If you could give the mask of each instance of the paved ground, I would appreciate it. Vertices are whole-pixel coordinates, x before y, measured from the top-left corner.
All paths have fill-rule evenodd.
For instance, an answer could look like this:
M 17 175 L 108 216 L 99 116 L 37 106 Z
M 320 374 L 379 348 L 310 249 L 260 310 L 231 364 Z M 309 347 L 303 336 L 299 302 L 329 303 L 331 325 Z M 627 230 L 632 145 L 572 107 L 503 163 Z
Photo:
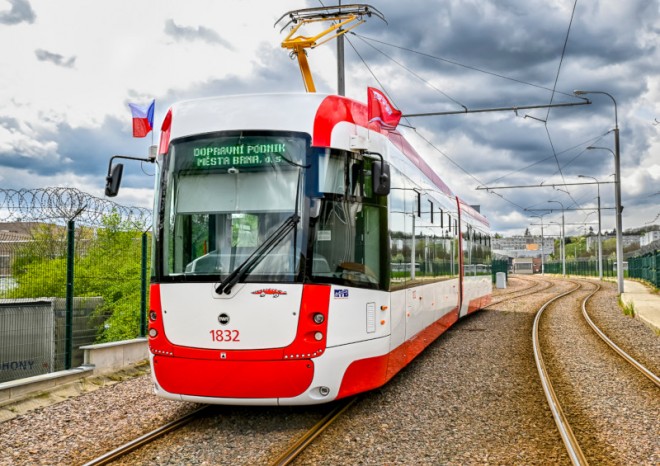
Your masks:
M 621 296 L 622 302 L 626 305 L 632 305 L 635 313 L 635 317 L 643 321 L 657 332 L 660 333 L 660 293 L 649 286 L 639 282 L 630 280 L 624 281 L 624 292 Z

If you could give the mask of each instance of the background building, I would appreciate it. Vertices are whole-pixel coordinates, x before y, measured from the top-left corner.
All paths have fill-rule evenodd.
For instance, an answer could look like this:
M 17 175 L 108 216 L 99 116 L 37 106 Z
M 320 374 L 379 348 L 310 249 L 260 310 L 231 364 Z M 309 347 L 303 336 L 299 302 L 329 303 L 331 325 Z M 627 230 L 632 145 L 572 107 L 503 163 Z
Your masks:
M 541 236 L 517 236 L 498 238 L 492 238 L 492 245 L 493 253 L 502 256 L 506 256 L 512 258 L 520 258 L 524 257 L 533 258 L 540 258 L 542 252 L 546 261 L 551 254 L 554 254 L 554 238 L 548 237 L 543 237 L 543 245 L 541 245 Z

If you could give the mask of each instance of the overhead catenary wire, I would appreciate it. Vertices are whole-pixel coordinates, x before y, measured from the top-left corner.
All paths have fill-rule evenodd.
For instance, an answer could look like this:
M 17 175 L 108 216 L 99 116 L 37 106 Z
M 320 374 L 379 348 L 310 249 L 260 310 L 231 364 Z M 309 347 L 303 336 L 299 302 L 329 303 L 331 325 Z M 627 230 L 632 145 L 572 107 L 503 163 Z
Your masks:
M 415 133 L 431 147 L 444 157 L 460 170 L 475 181 L 480 185 L 484 183 L 481 181 L 464 168 L 443 151 L 426 138 L 419 133 L 415 127 L 411 125 L 406 117 L 406 121 L 410 124 L 406 125 L 412 129 Z M 350 40 L 350 38 L 346 37 L 347 41 L 356 54 L 360 59 L 369 72 L 395 106 L 397 106 L 395 101 L 390 96 L 380 81 L 361 55 L 355 46 Z M 494 194 L 498 196 L 508 203 L 519 209 L 523 210 L 524 208 L 516 203 L 505 198 L 501 194 L 490 191 L 489 194 Z M 463 105 L 459 103 L 459 105 Z
M 553 101 L 556 90 L 557 85 L 560 74 L 563 61 L 566 51 L 572 25 L 578 0 L 575 0 L 574 3 L 565 38 L 555 79 L 552 90 L 550 101 L 550 105 Z M 551 107 L 548 107 L 548 109 L 545 120 L 547 124 L 550 115 Z
M 447 154 L 418 132 L 411 124 L 409 127 L 423 140 L 431 147 L 443 156 L 464 173 L 481 185 L 483 183 L 454 160 Z M 368 70 L 379 84 L 382 87 L 380 80 L 375 75 L 364 59 L 357 50 L 353 43 L 347 37 L 347 41 Z M 505 199 L 508 202 L 520 208 L 521 207 L 514 203 Z M 395 100 L 390 99 L 395 106 L 396 106 Z M 385 89 L 383 88 L 384 93 L 389 96 Z M 504 198 L 500 194 L 500 197 Z
M 439 153 L 460 170 L 475 181 L 480 185 L 483 185 L 483 182 L 477 178 L 459 164 L 452 158 L 426 138 L 420 134 L 414 126 L 409 124 L 400 126 L 406 126 L 410 128 L 423 140 L 431 147 Z M 364 59 L 359 53 L 348 37 L 347 40 L 353 49 L 370 73 L 379 84 L 382 87 L 380 80 L 375 75 Z M 487 190 L 488 193 L 498 196 L 504 201 L 510 204 L 520 210 L 524 212 L 524 207 L 506 198 L 501 194 L 491 190 Z M 390 98 L 390 99 L 396 107 L 394 100 Z M 408 123 L 410 123 L 404 114 L 404 117 Z M 383 86 L 383 91 L 388 94 L 384 88 Z
M 439 89 L 427 80 L 422 77 L 416 73 L 408 67 L 399 62 L 389 55 L 383 51 L 368 43 L 360 36 L 356 35 L 356 37 L 360 38 L 364 43 L 383 55 L 394 63 L 401 67 L 423 82 L 428 86 L 440 93 L 448 99 L 454 103 L 462 107 L 466 111 L 468 110 L 467 106 L 463 104 L 443 91 Z
M 593 141 L 588 143 L 586 142 L 573 147 L 575 148 L 585 144 L 585 149 L 581 150 L 578 154 L 563 165 L 563 169 L 567 167 L 574 163 L 577 159 L 587 152 L 586 147 L 597 143 L 605 137 L 610 131 L 603 134 L 592 139 L 589 141 Z M 551 177 L 558 173 L 556 170 L 551 176 Z M 558 155 L 563 153 L 564 152 L 559 152 Z
M 558 67 L 553 86 L 549 103 L 551 105 L 554 99 L 563 61 L 566 51 L 572 24 L 577 4 L 577 0 L 575 0 L 571 14 L 571 16 L 565 37 L 559 62 Z M 555 157 L 559 173 L 563 181 L 566 181 L 554 145 L 548 126 L 548 122 L 550 114 L 551 107 L 548 107 L 545 120 L 543 122 L 550 146 Z M 579 205 L 569 191 L 567 193 L 569 197 L 575 205 Z
M 354 35 L 362 39 L 378 43 L 422 56 L 439 61 L 445 62 L 450 64 L 497 77 L 503 79 L 508 80 L 540 89 L 549 91 L 553 91 L 553 89 L 544 86 L 514 78 L 490 71 L 473 66 L 464 64 L 456 61 L 441 57 L 436 56 L 423 52 L 418 51 L 405 47 L 389 43 L 352 32 L 350 34 Z M 554 90 L 557 94 L 561 94 L 570 97 L 575 97 L 575 95 Z
M 530 164 L 505 174 L 488 182 L 487 184 L 491 184 L 509 176 L 517 173 L 522 172 L 539 164 L 554 157 L 554 155 L 550 155 L 542 159 L 536 161 Z M 582 146 L 586 146 L 591 145 L 599 141 L 606 134 L 579 143 L 575 145 L 558 152 L 558 155 L 572 150 Z M 586 151 L 583 150 L 575 157 L 569 162 L 569 164 L 576 160 L 579 156 Z
M 392 57 L 367 41 L 378 43 L 429 58 L 497 77 L 551 92 L 550 106 L 553 103 L 554 95 L 561 94 L 574 98 L 573 94 L 564 93 L 556 89 L 566 49 L 577 2 L 576 0 L 574 5 L 568 30 L 565 38 L 559 67 L 555 79 L 553 88 L 550 88 L 492 72 L 444 58 L 421 52 L 375 39 L 352 32 L 347 33 L 346 38 L 352 48 L 373 77 L 383 89 L 395 106 L 395 101 L 385 89 L 381 82 L 360 54 L 355 45 L 349 39 L 348 34 L 359 38 L 364 43 L 416 77 L 430 87 L 467 111 L 467 107 L 460 102 L 432 84 L 406 66 L 400 63 Z M 480 180 L 423 136 L 410 123 L 406 118 L 405 120 L 410 128 L 428 144 L 451 163 L 476 182 L 483 186 Z M 563 181 L 565 180 L 560 161 L 547 125 L 547 121 L 543 121 L 554 158 Z M 497 195 L 508 203 L 523 211 L 523 207 L 507 199 L 502 195 L 491 190 L 486 190 L 491 194 Z M 574 205 L 579 205 L 572 195 L 568 193 Z M 574 158 L 569 163 L 574 162 Z

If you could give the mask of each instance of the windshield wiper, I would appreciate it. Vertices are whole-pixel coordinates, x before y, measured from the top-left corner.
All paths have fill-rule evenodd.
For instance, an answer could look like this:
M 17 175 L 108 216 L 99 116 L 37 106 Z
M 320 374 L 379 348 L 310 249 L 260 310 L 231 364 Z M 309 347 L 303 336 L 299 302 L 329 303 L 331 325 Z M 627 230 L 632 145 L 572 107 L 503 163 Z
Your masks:
M 296 212 L 284 221 L 272 235 L 263 243 L 242 263 L 217 286 L 216 293 L 222 293 L 229 294 L 233 286 L 241 280 L 246 275 L 284 239 L 290 231 L 294 229 L 300 220 L 300 217 Z

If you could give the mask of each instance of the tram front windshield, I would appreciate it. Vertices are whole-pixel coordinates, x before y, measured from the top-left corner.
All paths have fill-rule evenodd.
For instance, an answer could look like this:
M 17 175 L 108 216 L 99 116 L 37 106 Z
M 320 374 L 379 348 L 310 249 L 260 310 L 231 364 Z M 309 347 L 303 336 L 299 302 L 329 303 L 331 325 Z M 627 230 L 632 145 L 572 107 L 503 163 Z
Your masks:
M 240 272 L 242 281 L 294 281 L 299 274 L 302 224 L 300 220 L 305 157 L 308 140 L 304 135 L 272 133 L 264 134 L 233 132 L 184 138 L 173 142 L 168 153 L 165 205 L 163 218 L 162 267 L 163 276 L 188 280 L 223 279 L 233 272 Z

